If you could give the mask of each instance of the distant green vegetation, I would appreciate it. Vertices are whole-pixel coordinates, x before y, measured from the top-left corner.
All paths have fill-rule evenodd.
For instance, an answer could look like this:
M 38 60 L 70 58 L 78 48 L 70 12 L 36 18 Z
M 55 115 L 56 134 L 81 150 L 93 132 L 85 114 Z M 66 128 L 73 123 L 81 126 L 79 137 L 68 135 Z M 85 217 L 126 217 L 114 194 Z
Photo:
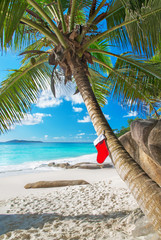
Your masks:
M 127 132 L 130 131 L 130 126 L 133 121 L 140 119 L 141 118 L 136 117 L 138 118 L 133 119 L 129 119 L 127 120 L 128 124 L 128 126 L 126 127 L 122 126 L 120 130 L 116 129 L 115 128 L 116 135 L 118 138 Z

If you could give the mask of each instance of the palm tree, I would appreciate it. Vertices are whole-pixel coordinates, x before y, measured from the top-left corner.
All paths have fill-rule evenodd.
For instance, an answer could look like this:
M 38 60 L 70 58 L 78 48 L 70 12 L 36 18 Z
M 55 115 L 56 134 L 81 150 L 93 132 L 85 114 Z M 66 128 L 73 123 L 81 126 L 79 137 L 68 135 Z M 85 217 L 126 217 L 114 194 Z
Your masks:
M 151 62 L 147 60 L 154 53 L 155 49 L 159 42 L 159 37 L 161 26 L 161 4 L 160 0 L 141 1 L 144 5 L 140 5 L 138 1 L 130 0 L 103 1 L 92 0 L 87 2 L 83 0 L 69 0 L 71 1 L 59 0 L 55 1 L 49 0 L 16 0 L 1 0 L 0 7 L 0 31 L 1 47 L 5 52 L 9 47 L 18 50 L 23 50 L 25 45 L 25 50 L 21 53 L 24 57 L 22 61 L 23 65 L 19 70 L 14 70 L 2 84 L 0 89 L 1 125 L 1 132 L 8 130 L 10 126 L 23 118 L 25 113 L 29 111 L 31 104 L 35 102 L 40 91 L 48 86 L 49 82 L 48 80 L 51 75 L 51 86 L 54 96 L 55 92 L 56 81 L 60 80 L 60 68 L 64 75 L 64 83 L 75 80 L 77 87 L 76 92 L 80 91 L 94 127 L 98 135 L 104 132 L 109 150 L 114 164 L 120 176 L 127 184 L 143 211 L 149 218 L 161 236 L 161 191 L 159 186 L 151 180 L 148 176 L 132 158 L 128 154 L 115 136 L 105 118 L 99 106 L 105 104 L 105 98 L 109 92 L 109 88 L 112 87 L 112 91 L 116 96 L 120 95 L 125 101 L 131 100 L 131 102 L 136 101 L 140 107 L 142 101 L 155 110 L 152 99 L 156 102 L 160 100 L 158 97 L 158 92 L 161 87 L 161 82 L 160 65 Z M 146 59 L 127 53 L 119 55 L 115 52 L 109 51 L 107 41 L 111 44 L 132 49 L 136 53 L 144 53 Z M 109 60 L 111 56 L 118 59 L 114 68 Z M 108 79 L 104 74 L 109 73 Z M 104 30 L 105 24 L 107 24 L 107 28 Z

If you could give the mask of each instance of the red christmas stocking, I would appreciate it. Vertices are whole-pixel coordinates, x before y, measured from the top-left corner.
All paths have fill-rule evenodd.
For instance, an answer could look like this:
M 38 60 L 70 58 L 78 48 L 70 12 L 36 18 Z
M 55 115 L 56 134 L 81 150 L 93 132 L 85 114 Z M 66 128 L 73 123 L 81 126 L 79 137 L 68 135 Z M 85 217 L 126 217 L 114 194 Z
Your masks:
M 102 133 L 94 142 L 94 144 L 96 148 L 98 153 L 97 156 L 97 161 L 100 165 L 101 164 L 105 161 L 106 158 L 109 154 L 109 152 L 107 148 L 105 140 L 105 137 Z

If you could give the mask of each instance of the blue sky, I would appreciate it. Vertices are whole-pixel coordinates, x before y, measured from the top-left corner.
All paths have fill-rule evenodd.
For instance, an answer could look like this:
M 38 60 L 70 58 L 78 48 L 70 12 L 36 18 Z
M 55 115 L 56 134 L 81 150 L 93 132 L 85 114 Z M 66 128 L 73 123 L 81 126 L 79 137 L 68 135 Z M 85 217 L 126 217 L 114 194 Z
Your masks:
M 96 135 L 85 106 L 80 95 L 79 94 L 55 99 L 49 89 L 41 93 L 37 102 L 37 103 L 32 106 L 31 112 L 27 114 L 21 125 L 14 125 L 10 131 L 0 136 L 0 141 L 7 141 L 13 139 L 38 140 L 46 141 L 67 142 L 92 142 L 97 137 Z M 143 117 L 138 114 L 137 111 L 132 111 L 128 108 L 124 108 L 115 101 L 109 98 L 108 97 L 106 106 L 102 108 L 103 112 L 108 120 L 110 125 L 114 129 L 119 129 L 123 126 L 127 126 L 127 122 L 128 118 Z M 15 54 L 9 54 L 0 56 L 0 82 L 5 78 L 7 74 L 6 70 L 13 69 L 17 69 L 20 65 L 20 61 L 19 57 Z

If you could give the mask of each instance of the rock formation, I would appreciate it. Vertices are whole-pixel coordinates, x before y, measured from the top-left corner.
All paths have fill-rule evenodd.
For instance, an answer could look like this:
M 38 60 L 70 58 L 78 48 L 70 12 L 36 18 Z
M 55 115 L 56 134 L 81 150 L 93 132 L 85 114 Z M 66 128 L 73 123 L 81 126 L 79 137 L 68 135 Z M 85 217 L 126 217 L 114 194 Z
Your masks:
M 68 163 L 63 163 L 57 164 L 53 162 L 54 163 L 49 163 L 48 166 L 53 167 L 57 167 L 69 169 L 77 168 L 82 169 L 98 169 L 105 168 L 109 168 L 113 167 L 112 165 L 108 163 L 106 164 L 100 164 L 88 162 L 83 162 L 72 165 L 71 165 Z
M 149 119 L 151 120 L 137 120 L 133 122 L 132 123 L 130 127 L 131 131 L 125 134 L 119 138 L 120 141 L 127 151 L 131 156 L 142 168 L 151 178 L 154 181 L 160 186 L 161 186 L 161 120 Z

